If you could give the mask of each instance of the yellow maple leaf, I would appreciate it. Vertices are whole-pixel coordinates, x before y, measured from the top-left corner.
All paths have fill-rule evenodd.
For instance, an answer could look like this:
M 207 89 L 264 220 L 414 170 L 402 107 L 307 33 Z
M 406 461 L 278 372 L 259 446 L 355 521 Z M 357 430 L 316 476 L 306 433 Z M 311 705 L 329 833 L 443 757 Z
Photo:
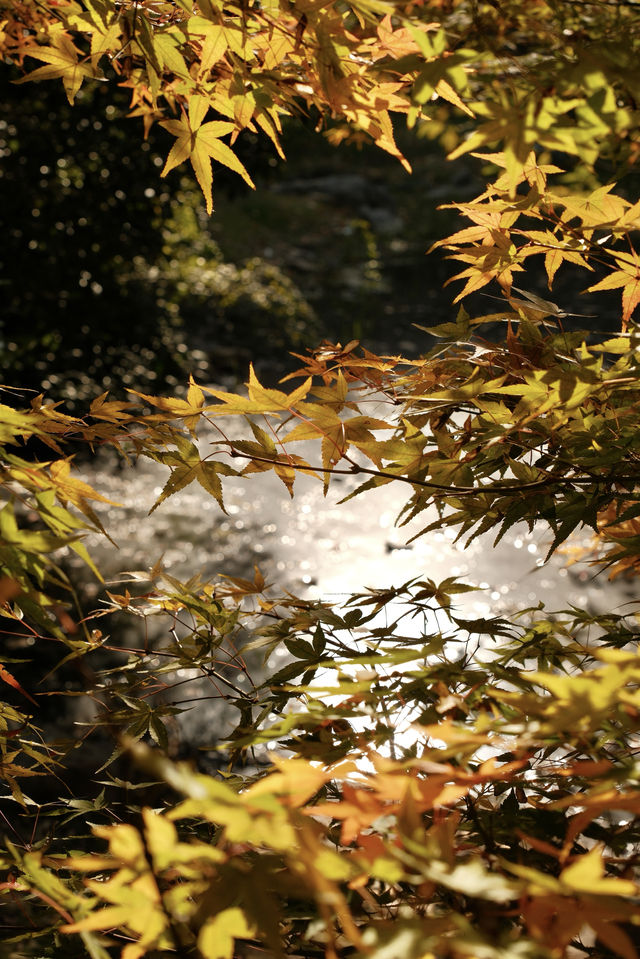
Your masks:
M 80 88 L 84 79 L 96 76 L 96 70 L 91 63 L 80 59 L 78 50 L 69 36 L 65 33 L 59 33 L 52 45 L 47 47 L 34 47 L 29 50 L 27 55 L 35 59 L 42 60 L 46 65 L 38 68 L 26 76 L 15 82 L 19 84 L 32 81 L 39 81 L 47 79 L 61 78 L 70 104 L 73 105 L 75 96 Z
M 634 896 L 637 892 L 637 885 L 633 881 L 609 876 L 605 873 L 605 868 L 602 856 L 601 848 L 595 847 L 587 853 L 576 857 L 571 864 L 562 871 L 559 878 L 561 883 L 572 891 L 594 895 Z
M 588 288 L 589 292 L 622 288 L 622 327 L 624 332 L 636 307 L 640 301 L 640 259 L 635 251 L 630 255 L 618 253 L 615 257 L 618 268 L 596 284 Z
M 202 124 L 209 107 L 209 102 L 205 97 L 195 96 L 189 100 L 189 113 L 179 120 L 163 121 L 160 125 L 177 138 L 172 146 L 161 174 L 163 178 L 174 168 L 189 158 L 206 201 L 207 211 L 210 215 L 213 209 L 212 196 L 212 176 L 211 161 L 214 160 L 238 173 L 251 187 L 256 188 L 246 169 L 233 151 L 221 138 L 235 129 L 235 124 L 229 121 L 212 121 Z

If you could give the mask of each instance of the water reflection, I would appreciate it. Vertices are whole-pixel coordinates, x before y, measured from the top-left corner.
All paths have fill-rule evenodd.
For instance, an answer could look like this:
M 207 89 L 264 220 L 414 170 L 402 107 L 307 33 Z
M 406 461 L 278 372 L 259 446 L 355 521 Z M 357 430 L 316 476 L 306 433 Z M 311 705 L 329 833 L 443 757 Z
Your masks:
M 280 587 L 299 590 L 311 598 L 344 595 L 363 588 L 401 582 L 421 574 L 437 580 L 450 576 L 461 577 L 484 591 L 461 598 L 476 614 L 497 613 L 540 602 L 555 610 L 573 604 L 599 613 L 634 598 L 633 584 L 622 581 L 611 584 L 586 567 L 565 568 L 565 558 L 557 555 L 544 562 L 550 539 L 544 532 L 514 526 L 494 550 L 491 534 L 476 538 L 467 549 L 452 529 L 433 532 L 407 546 L 407 541 L 433 517 L 426 514 L 400 529 L 394 523 L 406 495 L 401 484 L 374 489 L 340 506 L 337 502 L 357 485 L 357 479 L 345 478 L 323 499 L 321 486 L 308 477 L 298 476 L 294 501 L 274 475 L 262 473 L 242 481 L 228 480 L 225 496 L 227 517 L 196 483 L 166 501 L 150 516 L 146 516 L 167 475 L 155 462 L 143 461 L 130 468 L 115 469 L 105 475 L 103 467 L 85 470 L 85 478 L 112 499 L 124 502 L 123 508 L 109 507 L 102 519 L 118 545 L 117 551 L 100 537 L 92 537 L 90 548 L 108 577 L 129 569 L 148 570 L 160 557 L 174 576 L 185 578 L 198 572 L 206 578 L 221 573 L 246 576 L 257 562 L 265 576 Z
M 146 571 L 161 558 L 169 573 L 183 580 L 197 573 L 207 579 L 221 573 L 252 578 L 254 564 L 279 591 L 290 590 L 306 598 L 341 599 L 370 587 L 381 588 L 423 576 L 438 582 L 452 575 L 478 587 L 478 591 L 455 597 L 458 609 L 464 618 L 498 616 L 543 602 L 549 610 L 565 609 L 571 605 L 597 613 L 610 611 L 635 598 L 635 584 L 619 580 L 612 584 L 583 567 L 564 568 L 565 558 L 556 555 L 545 565 L 550 536 L 521 527 L 511 529 L 494 550 L 491 536 L 479 536 L 466 550 L 451 529 L 433 532 L 408 545 L 407 540 L 433 517 L 424 515 L 400 529 L 394 523 L 407 495 L 401 484 L 380 487 L 339 506 L 339 500 L 357 486 L 357 478 L 343 478 L 324 499 L 321 485 L 308 477 L 298 476 L 294 501 L 273 474 L 261 473 L 241 481 L 229 481 L 225 492 L 226 516 L 196 483 L 166 501 L 150 516 L 146 516 L 167 477 L 163 468 L 147 459 L 130 468 L 85 470 L 85 478 L 112 499 L 126 504 L 121 508 L 109 507 L 103 521 L 120 548 L 116 550 L 98 537 L 89 545 L 98 565 L 109 579 L 128 569 Z M 175 736 L 195 747 L 223 738 L 237 718 L 237 711 L 225 703 L 212 679 L 180 671 L 175 678 L 179 685 L 172 691 L 173 700 L 185 705 L 196 700 L 202 704 L 175 717 Z M 438 623 L 414 620 L 413 635 L 439 629 Z M 136 620 L 127 625 L 127 642 L 135 642 Z M 276 659 L 288 653 L 276 650 Z

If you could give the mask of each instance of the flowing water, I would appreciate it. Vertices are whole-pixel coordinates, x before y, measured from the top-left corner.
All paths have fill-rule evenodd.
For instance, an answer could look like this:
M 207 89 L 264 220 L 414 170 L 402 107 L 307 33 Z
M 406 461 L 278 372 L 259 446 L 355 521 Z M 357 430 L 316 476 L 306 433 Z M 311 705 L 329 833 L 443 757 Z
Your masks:
M 117 582 L 125 570 L 145 573 L 161 559 L 168 572 L 182 580 L 199 573 L 205 580 L 221 574 L 252 577 L 256 564 L 277 594 L 287 590 L 308 599 L 339 599 L 368 588 L 384 588 L 422 577 L 437 582 L 452 576 L 481 588 L 455 598 L 463 618 L 498 616 L 544 603 L 550 611 L 574 606 L 598 614 L 634 601 L 636 585 L 619 580 L 612 585 L 585 566 L 566 567 L 566 557 L 559 555 L 544 563 L 551 536 L 541 528 L 532 535 L 524 526 L 512 528 L 494 550 L 492 534 L 477 538 L 465 549 L 452 530 L 435 531 L 406 545 L 411 536 L 436 518 L 425 514 L 405 528 L 394 523 L 410 491 L 398 482 L 338 504 L 359 483 L 358 477 L 336 477 L 326 500 L 318 481 L 298 476 L 294 501 L 272 472 L 225 482 L 226 516 L 197 482 L 164 502 L 150 517 L 146 515 L 166 483 L 167 470 L 145 459 L 130 468 L 120 468 L 111 460 L 86 470 L 88 481 L 108 497 L 125 505 L 106 509 L 102 520 L 120 549 L 99 538 L 92 543 L 92 553 L 106 577 Z M 461 226 L 450 211 L 434 212 L 435 202 L 471 197 L 484 188 L 476 170 L 463 164 L 461 178 L 454 183 L 438 152 L 415 143 L 415 175 L 409 183 L 399 169 L 375 155 L 343 167 L 344 150 L 318 154 L 305 146 L 297 151 L 298 168 L 282 181 L 267 182 L 256 197 L 221 196 L 210 228 L 225 260 L 222 270 L 253 257 L 265 276 L 277 265 L 316 314 L 317 329 L 299 331 L 303 340 L 364 338 L 369 348 L 381 353 L 421 354 L 432 342 L 422 329 L 452 319 L 451 295 L 445 287 L 452 266 L 435 255 L 426 260 L 424 253 L 432 243 Z M 185 711 L 176 719 L 176 736 L 182 750 L 206 748 L 225 736 L 238 716 L 206 679 L 182 669 L 173 684 Z M 259 376 L 275 383 L 282 373 L 282 347 L 273 338 L 278 322 L 272 299 L 263 304 L 257 295 L 241 298 L 232 319 L 233 345 L 227 344 L 229 369 L 245 368 L 244 355 L 260 359 Z M 210 291 L 195 304 L 189 342 L 209 363 L 212 378 L 225 375 L 220 353 L 222 326 L 218 300 Z M 104 629 L 117 630 L 116 642 L 135 646 L 141 642 L 141 620 L 118 617 Z M 567 285 L 559 302 L 571 312 L 578 280 Z M 92 702 L 88 698 L 74 700 L 81 719 L 91 720 Z M 152 624 L 160 641 L 168 625 L 159 618 Z M 489 302 L 480 293 L 474 315 L 482 315 Z M 97 584 L 87 583 L 87 598 L 100 599 Z
M 427 577 L 437 582 L 452 575 L 481 588 L 458 598 L 463 617 L 491 617 L 542 603 L 551 611 L 575 606 L 596 613 L 610 612 L 634 601 L 638 593 L 634 582 L 621 579 L 611 583 L 585 565 L 566 566 L 567 556 L 557 554 L 544 563 L 551 537 L 548 532 L 528 532 L 525 526 L 513 527 L 495 549 L 492 535 L 480 536 L 465 549 L 452 530 L 434 531 L 406 545 L 407 540 L 433 516 L 422 516 L 403 528 L 394 524 L 408 492 L 401 484 L 390 484 L 339 505 L 339 500 L 358 485 L 355 477 L 338 478 L 325 499 L 320 484 L 309 477 L 297 477 L 295 499 L 291 500 L 282 483 L 271 473 L 258 474 L 244 480 L 227 480 L 225 499 L 227 516 L 197 483 L 166 500 L 151 516 L 146 516 L 166 481 L 167 470 L 145 459 L 131 468 L 85 469 L 85 478 L 111 499 L 125 503 L 124 507 L 109 507 L 102 519 L 120 548 L 116 550 L 102 538 L 91 543 L 91 551 L 107 578 L 117 579 L 122 570 L 146 571 L 161 558 L 173 576 L 185 578 L 197 573 L 206 578 L 222 573 L 252 577 L 255 564 L 279 592 L 287 589 L 306 598 L 340 598 L 355 591 L 399 585 L 415 577 Z M 188 708 L 177 720 L 180 741 L 198 747 L 221 737 L 236 713 L 219 701 L 211 702 L 211 686 L 201 680 L 190 682 L 186 673 L 181 678 L 181 698 L 202 702 Z M 121 638 L 124 643 L 140 642 L 135 633 L 137 621 L 133 619 Z

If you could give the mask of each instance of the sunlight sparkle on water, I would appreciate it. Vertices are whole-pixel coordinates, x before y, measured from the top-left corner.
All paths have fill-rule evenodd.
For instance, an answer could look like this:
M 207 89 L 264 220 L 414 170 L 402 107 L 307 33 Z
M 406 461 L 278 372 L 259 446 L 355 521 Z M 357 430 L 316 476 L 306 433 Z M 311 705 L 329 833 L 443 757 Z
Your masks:
M 423 514 L 407 527 L 396 526 L 396 516 L 406 500 L 405 489 L 384 486 L 337 507 L 336 500 L 352 491 L 358 481 L 345 480 L 324 500 L 321 486 L 302 476 L 296 480 L 296 498 L 293 502 L 276 476 L 261 473 L 249 482 L 231 480 L 224 485 L 228 518 L 196 483 L 164 503 L 142 524 L 144 518 L 166 483 L 166 470 L 151 461 L 142 461 L 133 469 L 114 470 L 113 476 L 89 467 L 82 475 L 112 499 L 127 504 L 124 508 L 105 506 L 99 513 L 121 549 L 116 550 L 100 536 L 88 537 L 88 548 L 110 580 L 123 570 L 148 569 L 161 555 L 170 573 L 181 579 L 202 572 L 205 578 L 221 573 L 252 577 L 254 563 L 278 591 L 290 589 L 308 598 L 340 600 L 351 593 L 426 577 L 438 584 L 447 577 L 460 578 L 485 590 L 454 597 L 456 610 L 463 618 L 488 617 L 544 601 L 549 610 L 566 609 L 571 603 L 585 608 L 615 609 L 628 599 L 620 583 L 609 585 L 605 578 L 580 580 L 574 567 L 567 571 L 564 557 L 557 554 L 540 574 L 552 534 L 530 533 L 523 524 L 509 531 L 495 550 L 492 535 L 479 537 L 464 551 L 464 539 L 454 544 L 455 530 L 441 529 L 407 543 L 410 537 L 436 518 L 432 513 Z M 221 702 L 210 703 L 204 701 L 180 719 L 185 738 L 211 737 L 211 717 L 219 717 Z M 438 631 L 434 612 L 426 619 L 406 623 L 416 638 Z M 399 743 L 415 742 L 414 716 L 398 715 Z M 447 642 L 444 655 L 455 661 L 463 640 Z M 283 648 L 275 654 L 281 666 L 290 654 Z M 488 644 L 478 655 L 491 654 Z M 370 729 L 376 717 L 366 719 Z

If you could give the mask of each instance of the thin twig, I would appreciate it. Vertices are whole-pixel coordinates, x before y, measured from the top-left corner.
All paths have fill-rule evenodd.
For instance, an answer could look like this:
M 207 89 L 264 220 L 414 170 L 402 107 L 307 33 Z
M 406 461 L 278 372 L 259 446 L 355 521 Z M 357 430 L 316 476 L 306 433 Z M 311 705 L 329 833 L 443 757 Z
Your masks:
M 640 476 L 622 476 L 616 475 L 568 478 L 564 476 L 549 476 L 543 479 L 519 484 L 515 482 L 511 485 L 491 485 L 474 487 L 443 485 L 382 470 L 373 469 L 355 464 L 349 469 L 320 466 L 308 464 L 304 466 L 268 457 L 263 457 L 238 451 L 230 443 L 231 449 L 222 451 L 228 453 L 233 459 L 238 457 L 259 463 L 263 463 L 290 468 L 302 473 L 327 473 L 333 475 L 354 475 L 363 474 L 390 480 L 395 480 L 425 489 L 429 489 L 457 496 L 469 496 L 493 493 L 515 493 L 548 487 L 577 485 L 586 486 L 596 484 L 607 485 L 613 483 L 638 483 Z

